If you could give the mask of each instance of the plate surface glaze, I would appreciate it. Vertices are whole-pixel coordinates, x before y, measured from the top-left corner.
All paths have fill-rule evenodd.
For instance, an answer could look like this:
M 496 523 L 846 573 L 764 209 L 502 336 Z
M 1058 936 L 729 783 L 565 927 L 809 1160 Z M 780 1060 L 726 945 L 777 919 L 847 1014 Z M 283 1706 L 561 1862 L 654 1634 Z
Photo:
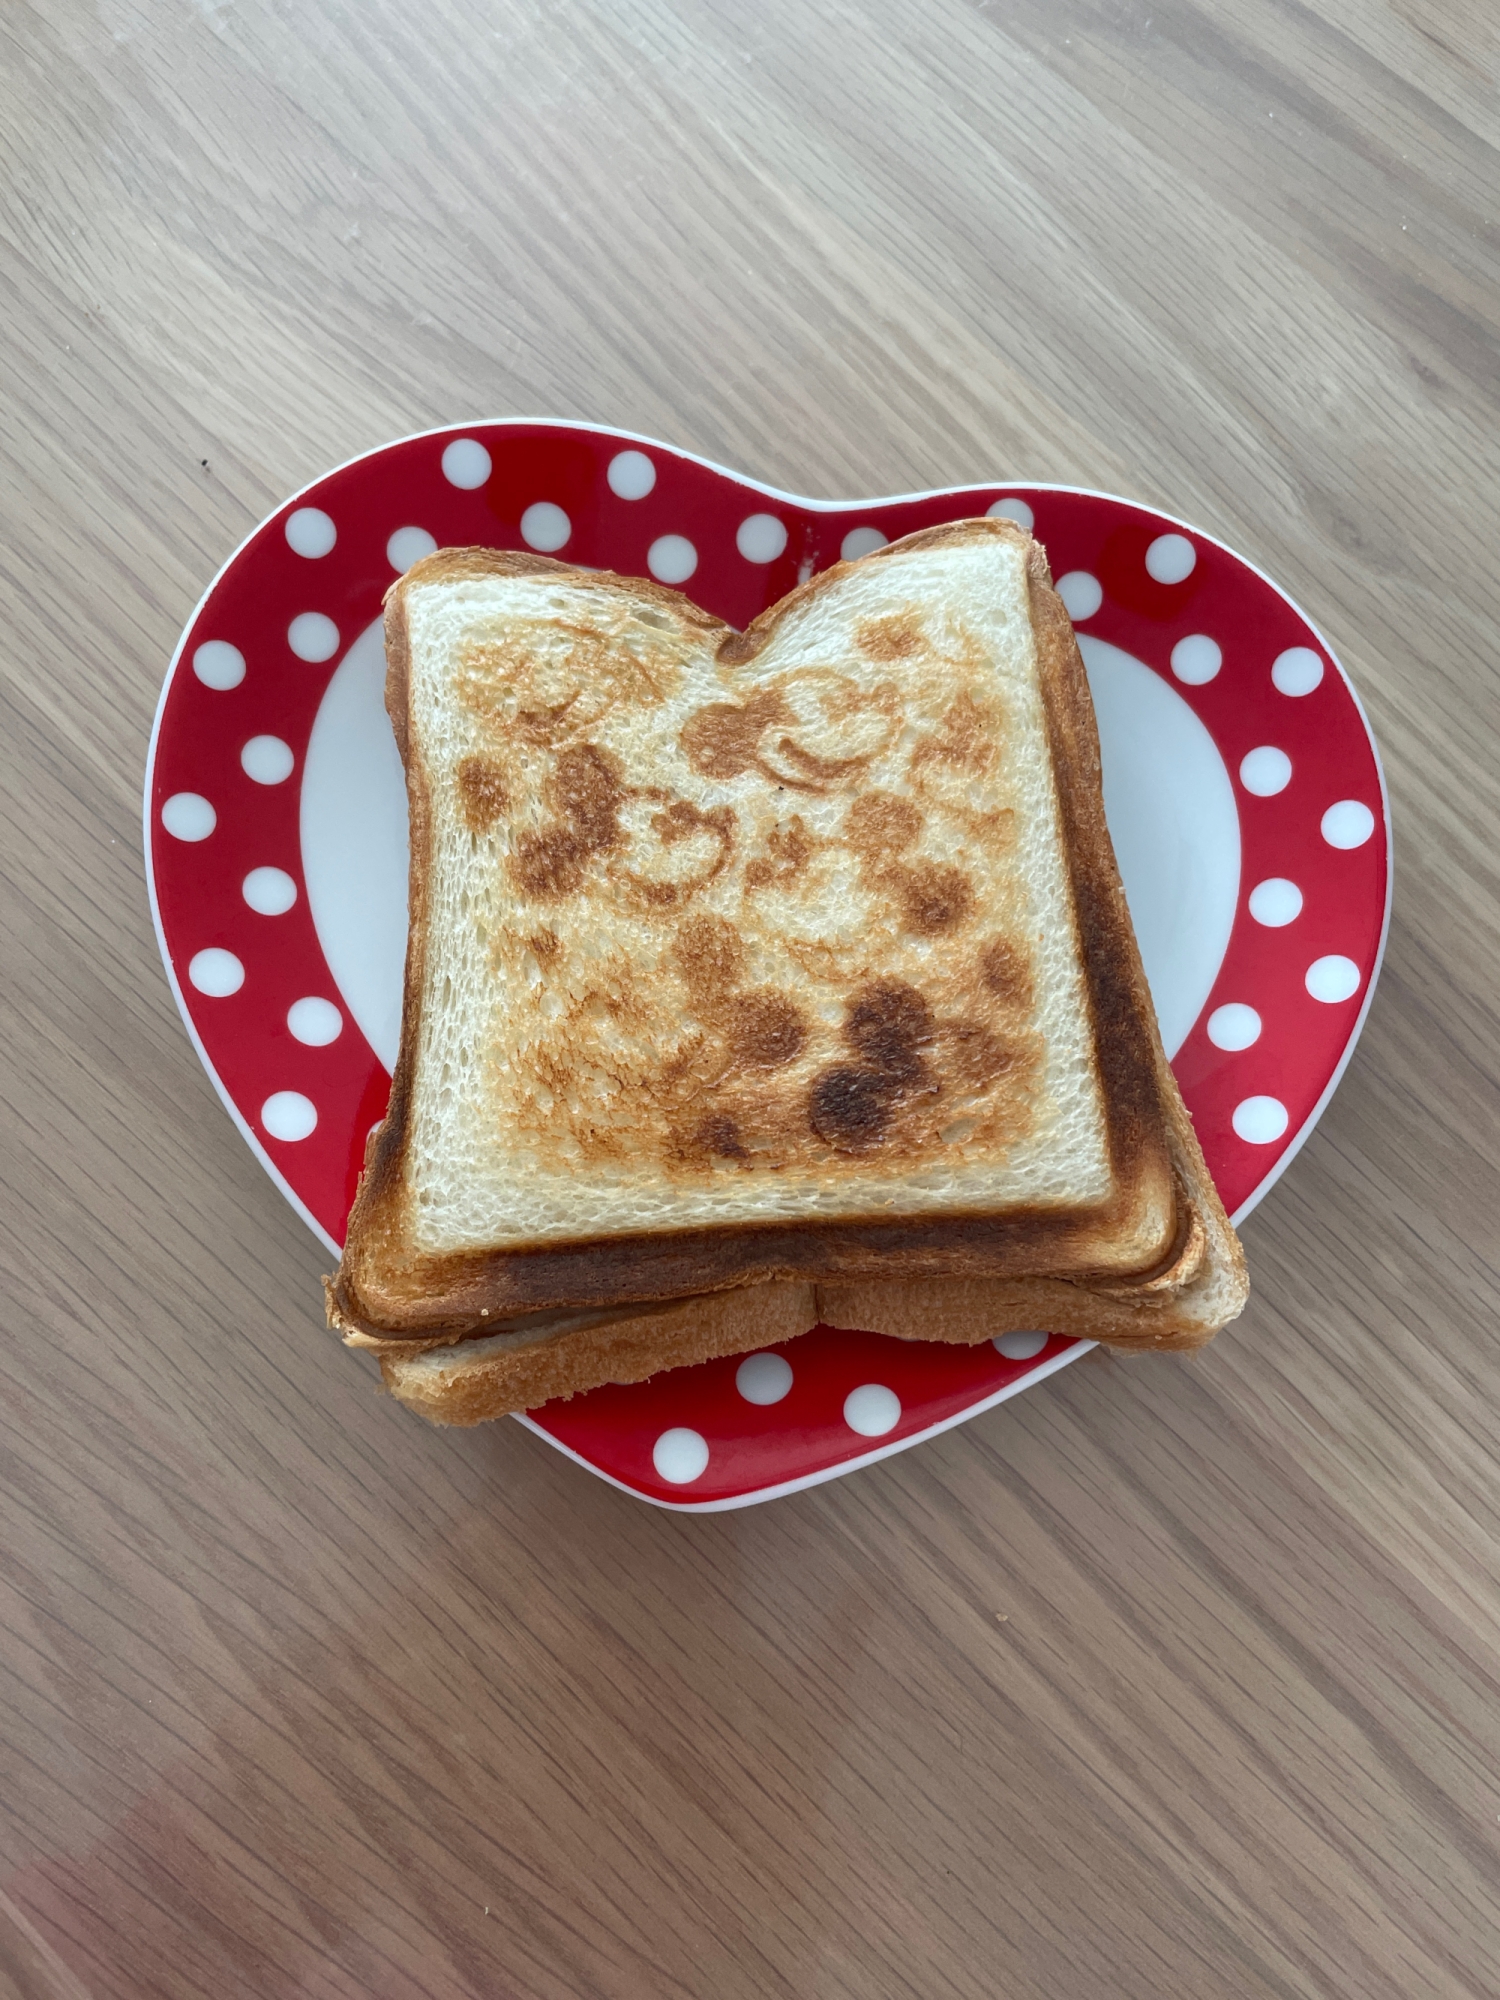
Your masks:
M 185 1022 L 223 1100 L 274 1179 L 334 1253 L 340 1244 L 369 1129 L 382 1116 L 398 1042 L 406 919 L 406 815 L 402 770 L 384 709 L 380 600 L 395 576 L 435 546 L 519 547 L 671 583 L 739 627 L 815 570 L 920 528 L 990 510 L 1034 527 L 1077 628 L 1100 723 L 1106 810 L 1168 1052 L 1227 1208 L 1240 1220 L 1280 1174 L 1312 1128 L 1351 1054 L 1378 975 L 1391 892 L 1388 817 L 1379 759 L 1358 699 L 1321 635 L 1275 584 L 1209 536 L 1128 501 L 1073 489 L 1002 483 L 867 502 L 819 503 L 781 494 L 653 441 L 564 423 L 498 422 L 444 430 L 391 444 L 326 475 L 263 522 L 218 574 L 182 637 L 164 685 L 148 767 L 144 818 L 148 875 L 161 948 Z M 740 1506 L 856 1469 L 991 1406 L 1076 1358 L 1088 1344 L 1036 1333 L 968 1349 L 820 1329 L 768 1355 L 717 1361 L 548 1406 L 522 1420 L 600 1475 L 660 1504 L 699 1509 Z

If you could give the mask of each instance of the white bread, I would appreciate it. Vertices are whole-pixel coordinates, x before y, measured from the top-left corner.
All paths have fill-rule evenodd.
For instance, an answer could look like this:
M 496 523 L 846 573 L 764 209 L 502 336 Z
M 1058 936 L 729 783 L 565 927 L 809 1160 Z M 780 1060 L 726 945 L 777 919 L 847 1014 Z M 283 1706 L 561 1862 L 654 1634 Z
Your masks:
M 1194 1344 L 1243 1302 L 1243 1268 L 1163 1058 L 1103 819 L 1096 735 L 1077 648 L 1038 547 L 1011 524 L 982 520 L 931 531 L 819 576 L 739 636 L 660 587 L 494 551 L 450 551 L 416 566 L 387 600 L 388 701 L 406 763 L 412 814 L 411 936 L 401 1054 L 388 1117 L 372 1145 L 329 1315 L 354 1343 L 378 1348 L 392 1390 L 433 1415 L 461 1421 L 779 1339 L 824 1319 L 922 1338 L 1086 1318 L 1092 1335 L 1154 1345 Z

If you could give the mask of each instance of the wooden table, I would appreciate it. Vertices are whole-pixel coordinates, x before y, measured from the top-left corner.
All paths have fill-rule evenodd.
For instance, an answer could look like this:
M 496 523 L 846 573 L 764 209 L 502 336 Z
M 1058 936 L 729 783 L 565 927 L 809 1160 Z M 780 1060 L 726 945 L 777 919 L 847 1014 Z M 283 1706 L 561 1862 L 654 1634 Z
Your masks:
M 493 1996 L 1409 2000 L 1500 1991 L 1500 1701 L 1497 1518 L 1497 648 L 1500 644 L 1500 101 L 1490 0 L 375 0 L 14 0 L 0 25 L 3 180 L 3 1148 L 7 1354 L 0 1543 L 0 1986 L 8 1996 Z M 1245 1231 L 1256 1290 L 1246 1318 L 1200 1358 L 1085 1364 L 965 1427 L 849 1480 L 744 1514 L 660 1514 L 594 1481 L 516 1425 L 439 1435 L 406 1416 L 320 1328 L 319 1249 L 214 1100 L 172 1006 L 147 917 L 137 802 L 152 707 L 175 636 L 225 553 L 287 492 L 348 455 L 424 425 L 502 413 L 573 415 L 639 429 L 816 495 L 1023 477 L 1109 487 L 1190 517 L 1268 568 L 1324 626 L 1356 678 L 1385 751 L 1397 825 L 1399 892 L 1384 980 L 1362 1047 L 1317 1135 Z

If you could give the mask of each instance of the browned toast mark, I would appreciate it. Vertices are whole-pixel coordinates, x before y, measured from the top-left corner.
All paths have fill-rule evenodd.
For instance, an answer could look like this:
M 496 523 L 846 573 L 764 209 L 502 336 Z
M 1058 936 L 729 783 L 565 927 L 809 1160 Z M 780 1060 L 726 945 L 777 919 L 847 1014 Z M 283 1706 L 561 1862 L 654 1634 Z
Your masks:
M 694 1134 L 697 1145 L 710 1154 L 718 1157 L 743 1160 L 748 1156 L 741 1138 L 739 1126 L 733 1117 L 720 1113 L 711 1113 L 701 1119 Z
M 510 860 L 510 872 L 524 894 L 538 901 L 556 900 L 576 891 L 583 882 L 586 863 L 591 857 L 620 845 L 618 814 L 626 796 L 616 758 L 592 744 L 570 745 L 559 754 L 548 788 L 548 801 L 563 823 L 522 835 Z
M 510 798 L 504 770 L 494 760 L 480 755 L 465 757 L 458 765 L 456 774 L 463 816 L 471 832 L 485 834 L 509 807 Z
M 1030 1008 L 1033 1001 L 1033 979 L 1030 965 L 1021 950 L 1014 942 L 1003 937 L 996 937 L 986 945 L 980 955 L 979 966 L 981 979 L 986 989 L 1006 1005 Z
M 749 1067 L 776 1068 L 795 1060 L 807 1042 L 807 1029 L 799 1008 L 788 996 L 774 992 L 757 992 L 733 998 L 726 1013 L 732 1052 L 737 1062 Z
M 786 827 L 774 826 L 767 835 L 767 854 L 753 856 L 746 864 L 743 879 L 745 890 L 751 892 L 772 884 L 782 888 L 788 887 L 804 872 L 818 845 L 800 814 L 794 814 Z
M 893 979 L 872 982 L 849 1000 L 843 1032 L 844 1043 L 861 1059 L 860 1066 L 836 1065 L 814 1077 L 808 1095 L 808 1122 L 815 1134 L 839 1151 L 865 1151 L 883 1142 L 899 1102 L 920 1089 L 934 1093 L 940 1088 L 922 1052 L 933 1041 L 935 1029 L 930 1009 L 922 995 L 905 981 Z
M 862 620 L 855 627 L 854 640 L 857 647 L 869 658 L 882 662 L 908 658 L 929 648 L 922 620 L 916 612 L 908 610 Z
M 920 861 L 914 865 L 894 867 L 887 876 L 901 903 L 905 928 L 916 935 L 928 938 L 957 930 L 973 912 L 975 896 L 971 880 L 954 866 Z
M 870 791 L 859 796 L 851 806 L 844 825 L 845 837 L 856 852 L 869 859 L 902 852 L 916 841 L 924 825 L 924 814 L 909 800 L 889 793 Z
M 678 928 L 671 949 L 673 960 L 692 993 L 712 995 L 729 992 L 741 982 L 745 967 L 745 948 L 739 932 L 723 918 L 704 915 L 689 919 Z
M 713 703 L 695 712 L 684 725 L 678 738 L 685 757 L 701 775 L 720 780 L 730 779 L 758 766 L 759 741 L 767 728 L 793 719 L 779 690 L 771 688 L 757 692 L 745 704 Z

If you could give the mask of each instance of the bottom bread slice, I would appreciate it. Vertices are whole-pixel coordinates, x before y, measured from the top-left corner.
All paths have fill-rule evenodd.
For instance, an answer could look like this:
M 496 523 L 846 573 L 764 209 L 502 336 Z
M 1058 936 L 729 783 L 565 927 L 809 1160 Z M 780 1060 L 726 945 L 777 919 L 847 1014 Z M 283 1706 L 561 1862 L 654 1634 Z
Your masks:
M 607 1383 L 635 1383 L 667 1369 L 783 1343 L 821 1323 L 901 1338 L 974 1345 L 1018 1329 L 1039 1329 L 1136 1350 L 1181 1350 L 1199 1347 L 1241 1311 L 1249 1291 L 1243 1255 L 1214 1192 L 1185 1112 L 1171 1132 L 1182 1222 L 1173 1256 L 1161 1269 L 1137 1280 L 1088 1285 L 1056 1279 L 898 1279 L 829 1284 L 775 1282 L 638 1309 L 627 1315 L 554 1315 L 530 1325 L 406 1354 L 385 1343 L 379 1360 L 386 1388 L 401 1401 L 438 1424 L 469 1425 L 527 1409 Z

